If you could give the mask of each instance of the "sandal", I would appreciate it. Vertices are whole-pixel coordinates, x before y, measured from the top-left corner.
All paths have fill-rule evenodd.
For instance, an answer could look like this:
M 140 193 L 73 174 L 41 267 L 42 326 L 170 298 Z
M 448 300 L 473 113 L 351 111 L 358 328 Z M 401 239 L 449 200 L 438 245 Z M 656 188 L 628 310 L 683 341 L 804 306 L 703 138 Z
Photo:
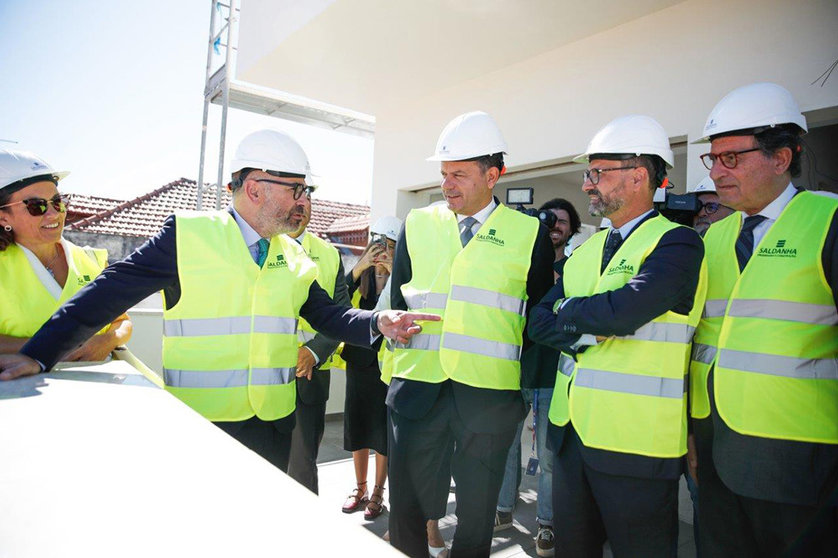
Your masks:
M 361 488 L 366 485 L 366 481 L 358 483 L 358 487 L 353 490 L 352 494 L 350 494 L 342 507 L 342 513 L 353 513 L 365 508 L 369 502 L 369 498 L 367 496 L 366 490 Z
M 373 493 L 368 502 L 364 514 L 364 520 L 373 520 L 383 513 L 387 509 L 383 504 L 383 498 L 384 488 L 383 486 L 375 485 Z

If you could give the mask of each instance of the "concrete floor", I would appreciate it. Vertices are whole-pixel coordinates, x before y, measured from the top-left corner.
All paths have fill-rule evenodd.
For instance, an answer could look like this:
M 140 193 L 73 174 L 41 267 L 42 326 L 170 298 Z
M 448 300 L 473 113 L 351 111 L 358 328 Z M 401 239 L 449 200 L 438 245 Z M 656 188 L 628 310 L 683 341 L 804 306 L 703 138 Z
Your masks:
M 326 429 L 318 460 L 319 468 L 320 497 L 328 503 L 333 503 L 336 509 L 340 507 L 355 486 L 354 475 L 351 453 L 343 450 L 343 424 L 340 416 L 331 415 L 327 418 Z M 519 500 L 515 510 L 513 528 L 502 531 L 492 540 L 492 557 L 513 557 L 536 556 L 534 538 L 536 534 L 536 477 L 523 474 Z M 678 557 L 683 558 L 695 558 L 696 554 L 692 526 L 692 506 L 685 484 L 682 478 L 679 499 L 679 540 Z M 362 512 L 342 516 L 348 521 L 362 526 L 378 536 L 382 536 L 387 529 L 387 516 L 386 512 L 373 521 L 365 521 Z M 448 514 L 440 522 L 440 529 L 449 546 L 456 527 L 455 496 L 450 493 L 448 503 Z M 369 484 L 373 483 L 374 461 L 372 458 L 369 465 Z M 610 558 L 612 555 L 606 543 L 602 556 Z M 522 466 L 528 456 L 522 451 Z

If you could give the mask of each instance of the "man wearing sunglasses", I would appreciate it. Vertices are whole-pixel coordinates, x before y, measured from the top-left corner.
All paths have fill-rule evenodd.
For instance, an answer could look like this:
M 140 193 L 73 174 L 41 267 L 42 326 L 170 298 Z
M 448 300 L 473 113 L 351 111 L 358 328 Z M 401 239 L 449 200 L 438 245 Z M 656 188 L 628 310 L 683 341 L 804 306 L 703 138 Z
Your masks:
M 553 451 L 553 512 L 556 556 L 601 556 L 603 543 L 608 539 L 615 556 L 671 557 L 676 553 L 678 526 L 678 486 L 687 439 L 686 365 L 693 331 L 704 305 L 703 245 L 694 230 L 670 222 L 653 209 L 654 189 L 666 186 L 666 175 L 674 159 L 667 134 L 659 123 L 647 116 L 633 115 L 615 119 L 599 131 L 577 161 L 587 164 L 582 189 L 590 197 L 590 214 L 609 218 L 611 225 L 578 247 L 569 258 L 557 283 L 533 310 L 528 330 L 533 340 L 562 351 L 549 411 L 548 442 Z
M 700 546 L 708 556 L 834 556 L 838 543 L 836 527 L 836 488 L 838 484 L 838 217 L 838 200 L 796 189 L 790 180 L 801 173 L 802 136 L 807 130 L 807 122 L 789 91 L 771 82 L 742 86 L 725 96 L 709 114 L 700 142 L 709 142 L 709 151 L 701 156 L 722 202 L 736 212 L 711 226 L 705 236 L 708 270 L 708 293 L 705 311 L 696 333 L 691 366 L 691 403 L 697 453 L 689 462 L 698 469 Z
M 404 342 L 421 329 L 414 320 L 438 317 L 394 311 L 362 311 L 335 304 L 316 281 L 317 268 L 300 245 L 284 234 L 298 230 L 304 218 L 301 199 L 310 193 L 308 160 L 302 148 L 286 133 L 262 129 L 242 139 L 232 164 L 233 204 L 224 212 L 180 212 L 166 220 L 162 230 L 127 258 L 112 265 L 52 317 L 17 354 L 0 356 L 0 380 L 50 369 L 60 357 L 124 311 L 156 291 L 164 291 L 163 375 L 167 390 L 280 469 L 287 470 L 296 396 L 295 372 L 298 356 L 297 323 L 301 315 L 318 331 L 349 343 L 368 346 L 381 334 Z
M 699 210 L 693 218 L 693 227 L 700 235 L 704 236 L 708 228 L 714 223 L 723 219 L 733 213 L 734 210 L 722 204 L 716 191 L 715 184 L 708 175 L 698 183 L 692 192 L 697 198 L 699 205 Z

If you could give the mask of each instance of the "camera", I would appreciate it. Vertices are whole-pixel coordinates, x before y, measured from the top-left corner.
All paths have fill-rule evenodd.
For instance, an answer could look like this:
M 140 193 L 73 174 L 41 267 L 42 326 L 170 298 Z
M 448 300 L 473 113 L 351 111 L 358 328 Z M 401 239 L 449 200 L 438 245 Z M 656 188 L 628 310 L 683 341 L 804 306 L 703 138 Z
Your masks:
M 679 195 L 673 194 L 666 192 L 663 200 L 660 200 L 660 195 L 656 196 L 655 207 L 661 215 L 673 222 L 692 227 L 694 216 L 699 212 L 701 205 L 696 195 L 691 193 Z
M 550 230 L 555 224 L 557 219 L 554 213 L 548 210 L 540 210 L 533 208 L 525 208 L 524 205 L 529 205 L 533 203 L 533 188 L 509 188 L 506 193 L 506 204 L 510 206 L 514 204 L 516 210 L 532 217 L 536 218 Z

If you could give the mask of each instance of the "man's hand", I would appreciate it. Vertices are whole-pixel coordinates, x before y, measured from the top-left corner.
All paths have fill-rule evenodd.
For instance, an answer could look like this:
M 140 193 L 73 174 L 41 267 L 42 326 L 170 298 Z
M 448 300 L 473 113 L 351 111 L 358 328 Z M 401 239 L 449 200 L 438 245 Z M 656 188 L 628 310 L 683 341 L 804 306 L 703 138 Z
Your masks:
M 303 345 L 298 350 L 298 357 L 296 367 L 296 377 L 300 378 L 300 377 L 304 376 L 310 381 L 312 377 L 312 373 L 315 363 L 315 359 L 311 351 Z
M 379 330 L 383 335 L 400 343 L 407 343 L 411 337 L 421 331 L 421 326 L 415 322 L 422 320 L 429 321 L 440 321 L 441 317 L 433 314 L 418 313 L 395 310 L 385 310 L 380 312 L 379 311 L 377 325 Z
M 34 360 L 17 352 L 16 354 L 10 354 L 0 355 L 0 380 L 11 380 L 21 376 L 33 375 L 38 374 L 41 370 L 40 365 Z
M 697 472 L 698 463 L 697 456 L 697 451 L 695 443 L 695 438 L 694 434 L 688 434 L 687 445 L 687 458 L 688 472 L 692 478 L 696 485 L 698 485 Z
M 104 361 L 109 355 L 114 347 L 106 333 L 101 335 L 95 335 L 78 348 L 70 352 L 67 356 L 62 359 L 63 361 L 82 362 L 93 362 Z

